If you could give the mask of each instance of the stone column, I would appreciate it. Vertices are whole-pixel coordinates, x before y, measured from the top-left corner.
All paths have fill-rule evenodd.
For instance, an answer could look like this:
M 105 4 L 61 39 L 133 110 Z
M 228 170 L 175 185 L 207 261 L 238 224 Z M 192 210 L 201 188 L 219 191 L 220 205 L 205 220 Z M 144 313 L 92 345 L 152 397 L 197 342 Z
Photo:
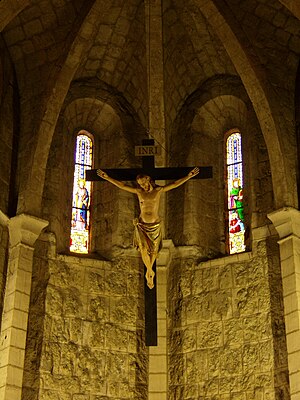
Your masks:
M 149 391 L 148 400 L 168 400 L 168 370 L 167 331 L 167 275 L 168 267 L 171 261 L 172 255 L 174 248 L 173 242 L 170 240 L 163 240 L 163 247 L 159 255 L 157 262 L 157 268 L 156 272 L 157 276 L 157 307 L 158 329 L 158 346 L 149 347 Z
M 0 400 L 21 400 L 24 363 L 28 319 L 31 287 L 32 267 L 34 245 L 42 230 L 48 225 L 47 221 L 29 215 L 21 214 L 10 219 L 8 224 L 10 241 L 9 246 L 9 253 L 5 293 L 1 328 L 0 351 Z
M 155 157 L 157 165 L 161 166 L 165 165 L 166 159 L 165 149 L 166 145 L 165 134 L 165 121 L 164 98 L 164 85 L 163 62 L 163 36 L 162 13 L 162 0 L 145 0 L 146 35 L 147 60 L 148 68 L 147 75 L 148 75 L 149 129 L 150 137 L 155 139 L 155 140 L 162 150 L 161 155 Z
M 148 88 L 149 126 L 149 138 L 155 139 L 155 144 L 159 146 L 162 154 L 155 156 L 155 166 L 166 166 L 166 147 L 165 124 L 164 84 L 164 77 L 163 30 L 162 0 L 145 0 L 146 45 Z M 162 196 L 160 203 L 160 208 L 159 213 L 162 218 L 165 215 L 166 205 L 166 196 Z M 166 181 L 159 181 L 158 185 L 164 185 Z
M 278 242 L 280 247 L 280 253 L 284 303 L 284 309 L 287 340 L 288 360 L 291 400 L 300 400 L 300 212 L 294 208 L 288 207 L 276 211 L 269 214 L 268 217 L 272 222 L 279 235 L 280 239 Z

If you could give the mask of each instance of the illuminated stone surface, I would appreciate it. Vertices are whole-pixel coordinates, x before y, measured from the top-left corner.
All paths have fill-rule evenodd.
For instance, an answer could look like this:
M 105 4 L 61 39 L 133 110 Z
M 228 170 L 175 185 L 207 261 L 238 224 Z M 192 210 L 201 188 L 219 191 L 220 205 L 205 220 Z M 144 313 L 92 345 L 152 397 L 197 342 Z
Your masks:
M 299 400 L 300 341 L 298 192 L 299 64 L 300 47 L 299 4 L 291 0 L 192 0 L 186 1 L 94 0 L 1 0 L 0 8 L 0 307 L 3 314 L 1 326 L 0 400 Z M 132 196 L 100 183 L 93 186 L 90 255 L 81 257 L 69 254 L 75 136 L 82 128 L 92 132 L 95 139 L 94 167 L 131 168 L 140 166 L 133 147 L 152 135 L 162 149 L 158 166 L 212 165 L 214 178 L 206 182 L 197 181 L 166 196 L 162 209 L 165 237 L 169 244 L 162 255 L 158 300 L 159 346 L 147 349 L 144 344 L 144 323 L 143 274 L 138 253 L 132 249 L 132 222 L 138 208 Z M 235 127 L 243 134 L 245 193 L 246 253 L 227 256 L 224 211 L 224 134 Z M 28 215 L 29 225 L 15 224 L 15 235 L 8 237 L 16 216 Z M 36 219 L 50 223 L 41 234 L 34 228 Z

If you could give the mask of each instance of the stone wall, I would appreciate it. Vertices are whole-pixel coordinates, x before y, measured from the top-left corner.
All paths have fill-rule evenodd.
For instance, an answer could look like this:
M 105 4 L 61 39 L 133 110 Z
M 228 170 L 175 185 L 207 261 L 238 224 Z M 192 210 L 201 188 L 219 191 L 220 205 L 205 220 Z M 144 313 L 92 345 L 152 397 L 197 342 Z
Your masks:
M 180 188 L 168 193 L 168 207 L 166 221 L 168 237 L 172 238 L 176 246 L 185 245 L 198 245 L 201 256 L 211 258 L 227 253 L 226 237 L 227 233 L 226 218 L 227 202 L 223 200 L 226 195 L 226 137 L 232 129 L 238 129 L 242 136 L 244 187 L 244 203 L 247 249 L 251 249 L 250 234 L 250 229 L 268 224 L 267 214 L 274 209 L 274 200 L 271 170 L 268 154 L 268 150 L 260 126 L 242 82 L 238 78 L 224 75 L 213 78 L 207 81 L 187 99 L 174 125 L 170 143 L 170 164 L 174 166 L 198 165 L 203 166 L 211 166 L 213 170 L 213 178 L 191 182 Z
M 172 2 L 163 2 L 164 13 L 163 22 L 164 43 L 165 81 L 169 83 L 164 87 L 165 93 L 166 123 L 167 128 L 171 126 L 177 115 L 178 110 L 185 100 L 195 89 L 195 82 L 202 82 L 214 75 L 217 70 L 227 74 L 234 75 L 236 72 L 227 53 L 218 40 L 210 29 L 209 25 L 201 13 L 197 14 L 197 18 L 190 18 L 187 12 L 182 12 L 185 4 L 182 2 L 176 4 Z M 214 41 L 214 48 L 208 48 L 208 44 L 212 36 Z M 192 30 L 194 33 L 193 39 L 187 33 Z M 197 12 L 195 6 L 193 12 L 194 17 Z
M 258 246 L 254 253 L 246 253 L 199 264 L 190 258 L 183 259 L 177 258 L 171 268 L 169 283 L 169 307 L 170 311 L 169 332 L 169 378 L 170 400 L 199 399 L 262 399 L 289 399 L 287 358 L 283 315 L 281 279 L 277 246 L 271 241 L 262 241 Z
M 7 214 L 11 214 L 15 212 L 16 200 L 12 198 L 12 182 L 15 178 L 16 168 L 17 139 L 18 119 L 17 113 L 18 111 L 18 95 L 17 86 L 12 63 L 8 52 L 1 36 L 0 37 L 0 135 L 1 139 L 0 152 L 0 209 Z
M 0 210 L 0 312 L 2 316 L 3 302 L 6 278 L 7 262 L 7 258 L 8 236 L 9 238 L 8 230 L 6 224 L 4 224 L 4 215 L 3 215 Z
M 95 98 L 96 90 L 91 93 L 87 91 L 82 97 L 70 102 L 58 120 L 52 142 L 47 165 L 46 179 L 43 196 L 43 218 L 49 221 L 49 230 L 56 235 L 58 253 L 65 253 L 69 252 L 71 221 L 72 196 L 74 173 L 74 152 L 77 134 L 82 132 L 93 137 L 93 168 L 129 168 L 134 166 L 137 161 L 133 154 L 139 124 L 130 115 L 122 119 L 112 107 Z M 97 253 L 106 258 L 111 258 L 113 247 L 129 248 L 132 243 L 133 226 L 132 221 L 135 215 L 136 197 L 131 194 L 125 193 L 106 182 L 93 182 L 92 187 L 90 201 L 91 222 L 90 227 L 91 236 L 90 253 Z M 126 122 L 131 127 L 130 136 L 124 134 L 122 123 L 126 126 Z M 59 189 L 63 187 L 63 192 Z
M 251 195 L 248 193 L 245 197 L 245 203 L 248 207 L 249 211 L 249 218 L 251 215 L 251 224 L 252 228 L 263 226 L 267 223 L 268 219 L 267 216 L 274 208 L 274 199 L 272 178 L 267 146 L 263 138 L 262 134 L 254 116 L 249 122 L 247 135 L 244 144 L 246 149 L 250 149 L 251 150 L 246 152 L 249 153 L 246 179 L 250 189 Z M 251 197 L 251 202 L 249 201 Z
M 44 256 L 48 252 L 46 242 L 40 244 L 35 258 L 31 308 L 27 341 L 26 360 L 23 387 L 24 399 L 63 400 L 110 400 L 125 399 L 146 400 L 147 396 L 148 363 L 144 343 L 143 278 L 137 261 L 133 258 L 119 259 L 112 262 L 107 262 L 86 258 L 50 255 L 48 263 Z
M 49 221 L 49 231 L 55 233 L 56 237 L 56 244 L 58 253 L 69 251 L 70 241 L 72 202 L 72 197 L 74 166 L 74 154 L 75 140 L 71 134 L 64 127 L 61 119 L 59 119 L 53 139 L 47 165 L 46 178 L 43 197 L 43 218 Z

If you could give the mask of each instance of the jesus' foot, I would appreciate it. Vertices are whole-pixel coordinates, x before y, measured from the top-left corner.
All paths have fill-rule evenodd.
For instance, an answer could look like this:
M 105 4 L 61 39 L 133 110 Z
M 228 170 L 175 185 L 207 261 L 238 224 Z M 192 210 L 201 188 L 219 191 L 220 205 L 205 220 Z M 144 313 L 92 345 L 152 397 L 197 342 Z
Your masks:
M 153 281 L 155 273 L 154 272 L 152 269 L 147 269 L 146 275 L 145 276 L 147 281 L 147 285 L 151 290 L 154 286 L 154 282 Z

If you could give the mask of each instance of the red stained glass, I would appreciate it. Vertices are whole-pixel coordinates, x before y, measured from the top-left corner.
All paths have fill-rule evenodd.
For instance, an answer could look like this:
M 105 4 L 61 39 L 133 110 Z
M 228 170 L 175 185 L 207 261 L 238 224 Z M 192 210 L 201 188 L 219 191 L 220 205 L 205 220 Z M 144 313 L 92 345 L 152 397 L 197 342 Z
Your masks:
M 244 208 L 243 201 L 243 175 L 242 152 L 242 140 L 240 132 L 235 132 L 228 137 L 226 142 L 227 160 L 227 181 L 228 197 L 227 201 L 228 207 L 228 227 L 229 249 L 230 254 L 239 253 L 246 250 L 245 241 Z

